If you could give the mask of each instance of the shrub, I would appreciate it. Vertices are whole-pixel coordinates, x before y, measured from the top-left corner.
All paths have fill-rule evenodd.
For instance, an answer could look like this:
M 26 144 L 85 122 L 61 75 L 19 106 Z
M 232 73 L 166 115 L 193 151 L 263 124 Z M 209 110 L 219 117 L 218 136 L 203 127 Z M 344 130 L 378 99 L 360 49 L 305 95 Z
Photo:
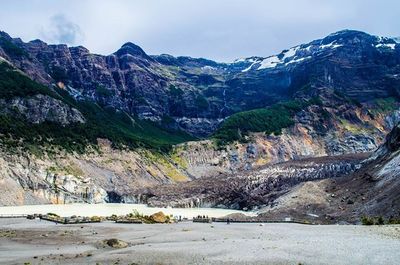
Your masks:
M 102 220 L 103 219 L 99 216 L 92 216 L 91 218 L 90 216 L 90 221 L 95 222 L 101 222 Z
M 60 216 L 54 213 L 50 213 L 52 212 L 46 214 L 49 216 L 60 217 Z
M 384 225 L 385 222 L 382 216 L 379 216 L 376 220 L 375 224 L 380 225 Z
M 364 225 L 375 225 L 394 224 L 400 224 L 400 219 L 398 218 L 391 217 L 387 220 L 385 220 L 382 216 L 374 217 L 362 216 L 361 219 L 361 223 Z
M 395 98 L 391 97 L 387 98 L 380 98 L 375 100 L 376 105 L 378 110 L 385 113 L 387 112 L 391 112 L 397 109 L 397 101 Z
M 374 223 L 373 219 L 366 216 L 362 216 L 364 217 L 361 217 L 361 223 L 364 225 L 373 225 Z
M 390 224 L 400 224 L 400 218 L 398 218 L 390 217 L 387 223 Z

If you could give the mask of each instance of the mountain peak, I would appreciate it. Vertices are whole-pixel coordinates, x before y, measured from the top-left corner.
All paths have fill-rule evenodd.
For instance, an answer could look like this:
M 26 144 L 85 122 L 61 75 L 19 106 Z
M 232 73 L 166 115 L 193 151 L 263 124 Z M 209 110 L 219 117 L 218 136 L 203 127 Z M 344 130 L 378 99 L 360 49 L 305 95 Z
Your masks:
M 120 49 L 115 53 L 119 56 L 120 56 L 128 54 L 134 56 L 148 58 L 152 59 L 143 51 L 144 50 L 137 45 L 131 42 L 126 42 L 128 43 L 123 44 Z
M 127 42 L 120 47 L 122 48 L 128 48 L 141 50 L 143 51 L 139 46 L 131 42 Z
M 336 41 L 341 40 L 345 40 L 357 38 L 362 39 L 374 39 L 375 37 L 367 33 L 361 31 L 345 29 L 331 34 L 322 39 L 323 43 L 329 43 L 336 40 Z
M 6 39 L 7 40 L 11 40 L 12 38 L 9 34 L 3 31 L 0 31 L 0 38 Z
M 327 36 L 335 36 L 346 35 L 350 35 L 359 34 L 368 35 L 368 34 L 362 31 L 350 29 L 343 29 L 345 30 L 340 30 L 336 32 L 330 34 Z

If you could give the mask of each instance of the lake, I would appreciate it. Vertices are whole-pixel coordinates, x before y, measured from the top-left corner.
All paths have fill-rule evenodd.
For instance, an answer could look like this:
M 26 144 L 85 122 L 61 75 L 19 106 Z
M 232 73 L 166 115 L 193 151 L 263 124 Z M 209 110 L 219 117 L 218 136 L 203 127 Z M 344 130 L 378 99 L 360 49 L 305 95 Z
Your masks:
M 9 206 L 0 206 L 0 215 L 23 214 L 46 214 L 50 212 L 58 215 L 64 217 L 75 215 L 86 216 L 109 216 L 113 214 L 120 215 L 124 215 L 130 213 L 135 210 L 145 215 L 149 215 L 161 211 L 168 215 L 179 216 L 188 218 L 192 218 L 199 215 L 203 216 L 203 215 L 211 217 L 222 217 L 234 213 L 242 213 L 251 216 L 255 216 L 257 212 L 248 212 L 228 209 L 208 208 L 163 208 L 149 207 L 144 204 L 128 204 L 109 203 L 105 204 L 57 204 L 35 205 Z

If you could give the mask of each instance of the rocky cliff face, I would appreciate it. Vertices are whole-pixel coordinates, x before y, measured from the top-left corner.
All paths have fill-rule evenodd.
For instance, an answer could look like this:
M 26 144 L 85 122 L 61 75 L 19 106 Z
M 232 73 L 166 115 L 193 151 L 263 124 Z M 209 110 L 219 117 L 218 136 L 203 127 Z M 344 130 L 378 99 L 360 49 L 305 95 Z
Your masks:
M 109 141 L 99 139 L 100 150 L 93 150 L 85 155 L 73 154 L 62 152 L 38 157 L 25 152 L 11 154 L 7 152 L 0 152 L 0 183 L 4 190 L 0 195 L 0 205 L 14 205 L 48 203 L 62 203 L 85 202 L 90 203 L 113 202 L 133 202 L 129 196 L 123 198 L 123 194 L 131 194 L 139 188 L 164 184 L 181 182 L 191 180 L 187 173 L 170 158 L 147 150 L 138 150 L 134 151 L 113 149 Z
M 69 106 L 60 100 L 55 99 L 49 96 L 41 95 L 39 94 L 32 97 L 25 98 L 19 97 L 15 97 L 9 100 L 0 99 L 0 114 L 6 115 L 17 116 L 21 115 L 29 122 L 38 124 L 46 121 L 58 123 L 62 125 L 67 125 L 73 123 L 84 123 L 85 119 L 82 114 L 76 109 Z
M 76 97 L 87 97 L 104 106 L 109 106 L 136 115 L 142 119 L 148 119 L 154 121 L 161 122 L 164 117 L 172 117 L 181 118 L 183 129 L 188 123 L 192 119 L 196 120 L 201 112 L 208 112 L 208 104 L 195 86 L 187 82 L 181 81 L 185 78 L 180 76 L 182 71 L 163 66 L 145 53 L 141 48 L 131 43 L 126 43 L 114 54 L 106 56 L 92 54 L 83 47 L 68 47 L 64 45 L 50 45 L 38 40 L 24 43 L 17 39 L 13 39 L 3 32 L 0 38 L 21 50 L 21 54 L 15 56 L 4 48 L 0 49 L 0 56 L 8 60 L 35 80 L 48 85 L 56 83 L 65 88 Z M 215 127 L 215 120 L 201 124 L 205 127 L 209 125 Z M 199 104 L 204 110 L 199 111 Z M 209 128 L 205 131 L 209 133 L 211 129 Z M 171 126 L 178 126 L 176 123 Z
M 372 216 L 383 216 L 387 218 L 400 216 L 400 166 L 400 127 L 398 124 L 390 133 L 386 139 L 385 143 L 377 150 L 371 158 L 366 161 L 364 167 L 354 175 L 355 179 L 355 183 L 346 183 L 341 185 L 349 185 L 353 191 L 357 191 L 361 196 L 354 198 L 356 212 L 359 216 L 363 215 Z

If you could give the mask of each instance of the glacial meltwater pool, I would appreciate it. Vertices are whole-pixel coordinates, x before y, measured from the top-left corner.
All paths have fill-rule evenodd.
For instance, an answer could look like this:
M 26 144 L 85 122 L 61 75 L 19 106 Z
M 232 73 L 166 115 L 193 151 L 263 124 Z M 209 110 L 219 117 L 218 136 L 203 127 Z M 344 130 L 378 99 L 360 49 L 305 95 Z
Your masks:
M 120 215 L 124 215 L 130 213 L 135 210 L 145 215 L 149 215 L 161 211 L 168 215 L 179 216 L 188 218 L 192 218 L 198 216 L 221 217 L 234 213 L 242 213 L 249 216 L 255 216 L 257 212 L 248 212 L 228 209 L 208 208 L 163 208 L 149 207 L 143 204 L 128 204 L 109 203 L 105 204 L 58 204 L 36 205 L 10 206 L 0 206 L 0 215 L 10 215 L 41 214 L 54 213 L 60 215 L 58 216 L 66 217 L 74 215 L 87 216 L 109 216 L 113 214 Z

